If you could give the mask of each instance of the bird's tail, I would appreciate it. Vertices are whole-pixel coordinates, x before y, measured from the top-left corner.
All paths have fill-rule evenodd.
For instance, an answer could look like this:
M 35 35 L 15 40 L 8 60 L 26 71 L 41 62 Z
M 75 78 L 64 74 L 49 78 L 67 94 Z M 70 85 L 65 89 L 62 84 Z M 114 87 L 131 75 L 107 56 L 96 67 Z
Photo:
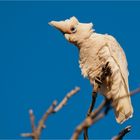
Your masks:
M 113 105 L 115 113 L 116 119 L 116 120 L 118 123 L 122 123 L 128 119 L 132 117 L 133 113 L 133 109 L 131 104 L 130 95 L 128 91 L 129 90 L 126 90 L 125 86 L 122 84 L 120 87 L 120 89 L 117 97 L 114 101 L 113 99 Z

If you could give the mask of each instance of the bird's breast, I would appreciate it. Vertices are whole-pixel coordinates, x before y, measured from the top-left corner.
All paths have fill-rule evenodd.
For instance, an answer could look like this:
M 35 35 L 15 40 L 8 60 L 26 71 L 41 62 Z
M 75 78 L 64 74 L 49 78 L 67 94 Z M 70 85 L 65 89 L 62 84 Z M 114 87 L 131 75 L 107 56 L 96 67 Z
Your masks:
M 80 52 L 80 58 L 79 63 L 81 70 L 81 72 L 84 77 L 88 77 L 90 79 L 94 79 L 94 77 L 96 77 L 100 72 L 102 68 L 103 62 L 98 56 L 97 52 L 91 49 L 92 50 L 88 50 L 84 49 Z
M 108 52 L 104 49 L 103 49 L 106 45 L 107 44 L 107 40 L 106 40 L 104 35 L 98 34 L 93 34 L 90 39 L 84 42 L 83 43 L 80 50 L 80 58 L 79 62 L 81 70 L 81 72 L 84 77 L 88 77 L 91 80 L 95 78 L 97 75 L 98 77 L 100 73 L 102 69 L 102 68 L 106 63 L 106 58 L 108 57 L 106 52 Z M 101 51 L 102 50 L 104 51 Z

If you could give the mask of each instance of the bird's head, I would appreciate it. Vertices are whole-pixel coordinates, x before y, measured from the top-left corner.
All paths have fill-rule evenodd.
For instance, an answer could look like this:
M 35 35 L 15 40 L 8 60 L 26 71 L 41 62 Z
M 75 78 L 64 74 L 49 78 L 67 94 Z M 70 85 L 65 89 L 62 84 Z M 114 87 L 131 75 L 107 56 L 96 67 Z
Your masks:
M 57 29 L 60 30 L 68 41 L 74 44 L 77 44 L 86 39 L 89 38 L 93 31 L 92 29 L 93 25 L 92 23 L 80 23 L 77 18 L 73 16 L 74 17 L 72 17 L 69 19 L 62 21 L 53 21 L 49 22 L 49 25 L 53 26 Z

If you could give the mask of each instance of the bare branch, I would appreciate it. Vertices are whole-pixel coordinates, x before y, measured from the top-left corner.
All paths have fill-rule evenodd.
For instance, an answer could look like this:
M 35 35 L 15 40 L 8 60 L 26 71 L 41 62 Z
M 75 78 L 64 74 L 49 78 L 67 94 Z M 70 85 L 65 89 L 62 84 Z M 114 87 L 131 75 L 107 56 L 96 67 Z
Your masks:
M 119 99 L 118 97 L 118 100 L 124 98 L 129 97 L 127 96 L 132 96 L 136 94 L 140 93 L 140 87 L 136 89 L 134 89 L 134 90 L 130 92 L 130 94 L 123 96 L 122 95 Z
M 106 115 L 110 109 L 110 103 L 106 98 L 101 104 L 95 111 L 90 114 L 90 116 L 86 117 L 86 119 L 79 125 L 78 126 L 74 132 L 74 133 L 71 139 L 73 140 L 77 140 L 82 131 L 89 127 L 93 124 L 95 123 Z M 100 113 L 104 107 L 106 107 L 103 113 Z
M 54 112 L 58 112 L 67 102 L 71 97 L 77 93 L 80 89 L 79 87 L 74 87 L 76 88 L 72 90 L 68 93 L 67 94 L 64 98 L 54 110 Z
M 53 112 L 54 114 L 54 109 L 57 103 L 57 101 L 54 101 L 52 104 L 43 116 L 40 120 L 38 124 L 38 126 L 36 130 L 36 132 L 38 135 L 39 137 L 41 134 L 41 132 L 45 125 L 45 121 L 47 120 L 48 116 L 52 114 Z
M 73 137 L 72 135 L 72 139 L 77 140 L 82 131 L 84 131 L 84 133 L 86 129 L 97 122 L 98 121 L 106 116 L 108 112 L 112 109 L 111 105 L 111 101 L 109 101 L 106 99 L 105 99 L 98 108 L 93 111 L 95 112 L 93 112 L 88 116 L 90 117 L 88 117 L 79 125 L 78 126 L 74 132 Z M 130 96 L 132 96 L 140 92 L 140 88 L 138 88 L 130 92 Z M 86 131 L 86 133 L 87 136 L 84 135 L 84 139 L 86 140 L 88 139 L 88 135 Z M 105 111 L 103 112 L 101 112 L 104 107 L 105 107 Z M 126 128 L 125 130 L 127 130 Z
M 32 131 L 34 132 L 36 128 L 34 120 L 35 120 L 35 117 L 32 109 L 30 109 L 29 112 L 31 125 Z
M 32 137 L 32 139 L 37 140 L 38 140 L 41 134 L 42 130 L 44 127 L 45 121 L 47 120 L 48 116 L 52 114 L 53 112 L 54 114 L 54 107 L 56 106 L 56 102 L 55 100 L 52 104 L 40 120 L 37 128 L 35 128 L 34 119 L 34 115 L 32 110 L 29 111 L 30 118 L 32 129 L 32 133 L 25 133 L 21 134 L 21 136 L 26 137 Z
M 24 137 L 33 137 L 32 133 L 22 133 L 21 136 Z
M 112 140 L 122 140 L 125 135 L 129 132 L 131 131 L 131 126 L 127 126 L 127 127 L 120 131 L 118 135 L 113 137 Z
M 94 107 L 97 95 L 97 94 L 98 93 L 93 91 L 92 97 L 92 101 L 89 108 L 86 119 L 77 127 L 72 137 L 72 139 L 77 140 L 82 131 L 84 131 L 84 139 L 87 140 L 88 138 L 88 128 L 92 125 L 94 124 L 101 119 L 106 116 L 110 109 L 112 109 L 111 106 L 111 101 L 110 101 L 106 99 L 102 102 L 100 106 L 92 112 L 92 111 Z M 42 117 L 39 122 L 37 128 L 35 125 L 35 121 L 34 123 L 35 117 L 33 113 L 33 110 L 29 110 L 30 119 L 32 131 L 32 133 L 25 133 L 21 134 L 21 136 L 26 137 L 30 137 L 35 140 L 39 140 L 40 136 L 42 132 L 43 128 L 45 128 L 45 121 L 47 120 L 48 116 L 59 111 L 62 107 L 66 105 L 67 101 L 81 89 L 78 87 L 76 87 L 76 88 L 72 90 L 68 93 L 67 94 L 59 104 L 60 105 L 56 106 L 56 102 L 55 100 L 46 112 Z M 125 134 L 129 132 L 131 128 L 132 127 L 128 126 L 120 132 L 117 136 L 113 137 L 113 139 L 111 140 L 117 140 L 122 139 L 125 135 Z M 137 88 L 137 89 L 130 92 L 130 96 L 131 96 L 140 92 L 140 88 Z M 104 110 L 103 112 L 103 108 L 105 108 Z
M 29 110 L 30 119 L 32 131 L 32 133 L 24 133 L 20 135 L 23 137 L 30 137 L 35 140 L 39 140 L 40 137 L 42 132 L 42 129 L 45 128 L 45 122 L 50 115 L 59 111 L 67 102 L 73 95 L 77 93 L 80 89 L 81 88 L 77 87 L 76 88 L 69 92 L 60 103 L 58 106 L 56 106 L 57 102 L 58 101 L 54 101 L 47 111 L 46 112 L 42 117 L 39 122 L 37 127 L 36 128 L 35 123 L 34 121 L 35 117 L 33 113 L 33 110 Z
M 140 87 L 130 92 L 130 96 L 134 95 L 140 92 Z

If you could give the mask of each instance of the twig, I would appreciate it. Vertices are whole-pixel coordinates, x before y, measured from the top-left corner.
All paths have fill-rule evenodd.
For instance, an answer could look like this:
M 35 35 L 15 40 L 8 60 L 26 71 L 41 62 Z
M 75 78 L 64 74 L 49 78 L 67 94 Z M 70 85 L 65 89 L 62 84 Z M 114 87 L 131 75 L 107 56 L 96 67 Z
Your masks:
M 77 140 L 82 131 L 83 131 L 87 128 L 85 127 L 89 127 L 94 124 L 101 119 L 106 116 L 108 112 L 112 109 L 111 105 L 111 101 L 108 101 L 107 99 L 105 100 L 101 103 L 101 104 L 95 111 L 91 113 L 91 115 L 87 118 L 79 125 L 78 126 L 74 132 L 73 137 L 72 135 L 72 140 L 75 139 L 73 140 Z M 132 96 L 140 92 L 140 88 L 138 88 L 130 92 L 130 96 Z M 105 107 L 105 111 L 103 112 L 100 111 Z
M 134 95 L 140 92 L 140 87 L 130 92 L 130 96 Z
M 74 133 L 71 139 L 73 140 L 77 140 L 79 136 L 83 130 L 89 127 L 93 124 L 95 123 L 106 115 L 110 109 L 110 102 L 109 101 L 105 99 L 97 109 L 93 112 L 92 112 L 90 116 L 86 117 L 86 119 L 79 125 L 78 126 L 74 132 Z M 104 112 L 100 113 L 104 107 L 105 107 L 105 108 Z
M 119 98 L 118 99 L 126 98 L 126 97 L 135 95 L 136 94 L 140 93 L 140 87 L 138 88 L 131 91 L 130 90 L 130 94 L 123 96 L 122 96 Z
M 113 137 L 112 140 L 122 140 L 125 135 L 129 132 L 131 131 L 131 126 L 127 126 L 127 127 L 120 131 L 118 135 Z
M 31 110 L 29 111 L 31 124 L 32 128 L 32 133 L 25 133 L 21 134 L 21 136 L 26 137 L 32 137 L 32 139 L 37 140 L 39 139 L 43 128 L 44 128 L 45 121 L 47 120 L 48 116 L 52 114 L 53 112 L 54 114 L 54 107 L 56 106 L 56 102 L 55 100 L 52 104 L 40 120 L 38 124 L 38 126 L 36 129 L 34 122 L 34 118 L 33 111 Z
M 35 120 L 35 117 L 32 109 L 30 109 L 29 112 L 31 125 L 32 131 L 34 132 L 36 128 L 34 120 Z
M 45 121 L 47 120 L 48 116 L 49 116 L 54 113 L 58 112 L 67 102 L 71 97 L 77 93 L 80 89 L 81 88 L 77 87 L 76 88 L 72 90 L 68 93 L 67 94 L 64 98 L 59 104 L 60 105 L 56 106 L 57 102 L 58 101 L 54 101 L 47 111 L 46 112 L 42 117 L 39 122 L 37 127 L 36 128 L 35 123 L 34 121 L 35 117 L 33 113 L 33 110 L 29 110 L 30 119 L 32 131 L 32 133 L 25 133 L 21 134 L 21 136 L 26 137 L 30 137 L 35 140 L 39 140 L 41 133 L 43 128 L 45 128 Z
M 97 117 L 104 107 L 105 107 L 105 108 L 104 112 L 101 113 L 105 115 L 104 116 L 108 114 L 108 113 L 111 108 L 111 101 L 107 99 L 105 99 L 101 104 L 95 111 L 91 113 L 90 117 L 93 119 L 95 119 Z
M 76 88 L 72 90 L 68 93 L 67 94 L 64 98 L 54 110 L 54 112 L 58 112 L 65 104 L 66 106 L 67 101 L 81 89 L 78 87 L 74 87 Z

